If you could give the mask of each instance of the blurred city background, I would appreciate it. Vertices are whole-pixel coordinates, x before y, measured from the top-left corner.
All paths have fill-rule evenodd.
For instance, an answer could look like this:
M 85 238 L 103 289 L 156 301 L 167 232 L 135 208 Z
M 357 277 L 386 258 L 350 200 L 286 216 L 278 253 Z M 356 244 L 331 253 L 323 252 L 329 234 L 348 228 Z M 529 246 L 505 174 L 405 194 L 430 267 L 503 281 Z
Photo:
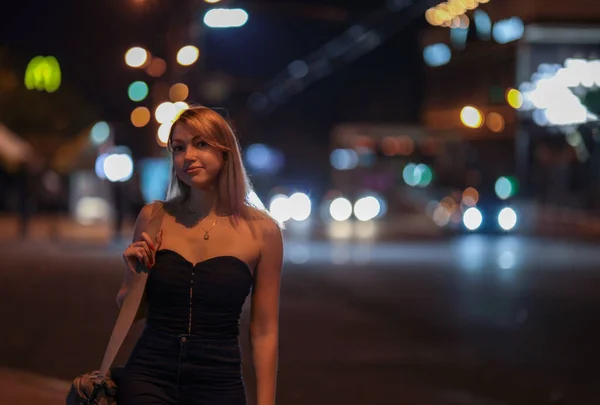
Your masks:
M 211 106 L 229 120 L 240 140 L 244 161 L 255 191 L 248 197 L 287 225 L 281 312 L 280 404 L 597 404 L 600 353 L 596 323 L 600 256 L 595 244 L 600 234 L 600 4 L 598 0 L 106 0 L 101 2 L 24 0 L 0 5 L 0 310 L 4 323 L 0 347 L 0 404 L 61 403 L 70 378 L 98 366 L 117 313 L 115 298 L 123 270 L 121 252 L 130 241 L 136 216 L 143 204 L 164 198 L 171 164 L 165 142 L 174 116 L 191 105 Z M 252 372 L 246 363 L 247 383 L 252 392 Z

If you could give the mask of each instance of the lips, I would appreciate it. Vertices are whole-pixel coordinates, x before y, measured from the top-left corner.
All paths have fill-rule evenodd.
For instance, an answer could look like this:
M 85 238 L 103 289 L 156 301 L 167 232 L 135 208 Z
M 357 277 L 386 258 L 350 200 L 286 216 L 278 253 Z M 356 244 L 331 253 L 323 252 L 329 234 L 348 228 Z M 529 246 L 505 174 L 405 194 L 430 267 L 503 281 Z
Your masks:
M 185 172 L 191 174 L 193 174 L 198 172 L 203 168 L 201 167 L 191 167 L 187 169 L 186 168 Z

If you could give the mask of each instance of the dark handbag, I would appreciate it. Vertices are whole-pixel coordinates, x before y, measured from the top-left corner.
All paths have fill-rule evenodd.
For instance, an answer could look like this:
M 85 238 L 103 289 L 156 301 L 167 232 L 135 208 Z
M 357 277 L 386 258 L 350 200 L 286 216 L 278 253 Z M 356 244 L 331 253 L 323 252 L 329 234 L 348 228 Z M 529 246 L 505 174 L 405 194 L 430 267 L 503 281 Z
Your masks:
M 116 397 L 119 378 L 119 374 L 123 371 L 123 367 L 111 367 L 114 360 L 134 321 L 142 300 L 149 271 L 140 263 L 137 271 L 134 275 L 132 282 L 123 303 L 106 349 L 100 369 L 82 374 L 74 379 L 66 399 L 66 405 L 111 405 L 116 404 Z M 151 237 L 155 238 L 161 226 L 163 214 L 162 204 L 155 203 L 149 225 L 148 233 Z

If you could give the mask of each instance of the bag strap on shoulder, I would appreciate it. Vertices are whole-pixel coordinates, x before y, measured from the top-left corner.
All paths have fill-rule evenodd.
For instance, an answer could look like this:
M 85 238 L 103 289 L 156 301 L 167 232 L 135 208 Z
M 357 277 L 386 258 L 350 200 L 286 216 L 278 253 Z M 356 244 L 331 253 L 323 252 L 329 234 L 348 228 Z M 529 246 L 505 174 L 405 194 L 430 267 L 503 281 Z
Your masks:
M 148 275 L 147 268 L 146 271 L 141 271 L 133 274 L 132 282 L 125 297 L 104 355 L 103 359 L 96 381 L 102 383 L 130 329 L 134 321 L 137 312 L 140 306 L 144 291 Z M 153 203 L 152 211 L 148 226 L 147 232 L 153 240 L 161 229 L 162 219 L 164 215 L 163 202 L 157 201 Z

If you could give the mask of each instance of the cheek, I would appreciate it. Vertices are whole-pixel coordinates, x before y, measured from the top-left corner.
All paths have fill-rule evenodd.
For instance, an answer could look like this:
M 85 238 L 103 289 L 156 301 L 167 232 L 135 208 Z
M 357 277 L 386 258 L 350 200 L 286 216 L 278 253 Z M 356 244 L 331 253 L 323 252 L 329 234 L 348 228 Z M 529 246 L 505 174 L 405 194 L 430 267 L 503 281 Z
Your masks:
M 183 160 L 180 156 L 176 155 L 174 156 L 173 157 L 173 167 L 174 167 L 176 171 L 180 171 L 182 169 L 183 165 Z

